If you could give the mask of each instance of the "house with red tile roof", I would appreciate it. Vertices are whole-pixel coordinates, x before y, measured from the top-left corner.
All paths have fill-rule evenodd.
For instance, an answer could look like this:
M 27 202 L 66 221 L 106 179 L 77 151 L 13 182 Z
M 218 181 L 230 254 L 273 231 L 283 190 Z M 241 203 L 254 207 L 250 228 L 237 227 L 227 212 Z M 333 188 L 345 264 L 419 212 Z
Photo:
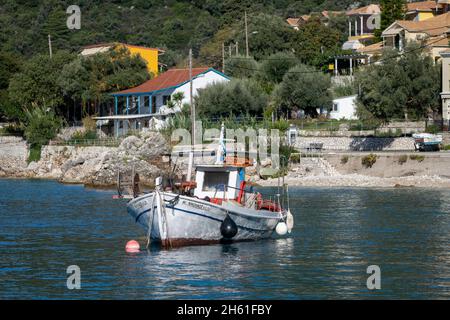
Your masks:
M 433 17 L 440 14 L 444 13 L 444 9 L 445 5 L 435 0 L 428 0 L 430 1 L 408 2 L 405 15 L 405 20 L 419 21 L 423 21 Z
M 440 59 L 440 52 L 449 49 L 449 41 L 448 37 L 450 28 L 450 12 L 449 12 L 421 21 L 397 20 L 382 32 L 383 43 L 383 47 L 388 47 L 395 48 L 401 51 L 403 50 L 407 42 L 417 42 L 423 44 L 426 50 L 434 60 Z
M 291 18 L 287 18 L 286 21 L 293 29 L 298 30 L 300 26 L 306 23 L 314 17 L 314 18 L 318 18 L 326 25 L 331 17 L 341 15 L 345 14 L 343 13 L 345 12 L 337 11 L 330 11 L 324 10 L 326 11 L 318 12 L 312 12 L 308 15 L 303 15 L 299 17 Z
M 190 100 L 190 78 L 189 69 L 169 69 L 169 70 L 152 79 L 147 81 L 136 87 L 113 93 L 114 101 L 114 111 L 109 115 L 96 117 L 96 120 L 109 124 L 109 133 L 113 133 L 117 136 L 123 135 L 129 130 L 139 130 L 145 127 L 149 127 L 152 120 L 164 121 L 168 117 L 173 114 L 181 111 L 181 107 L 185 104 L 189 104 Z M 192 68 L 192 84 L 194 98 L 198 93 L 198 91 L 207 87 L 215 83 L 226 82 L 230 80 L 226 75 L 210 67 Z M 181 96 L 181 100 L 175 101 L 174 97 L 178 97 Z M 114 122 L 113 128 L 110 124 Z

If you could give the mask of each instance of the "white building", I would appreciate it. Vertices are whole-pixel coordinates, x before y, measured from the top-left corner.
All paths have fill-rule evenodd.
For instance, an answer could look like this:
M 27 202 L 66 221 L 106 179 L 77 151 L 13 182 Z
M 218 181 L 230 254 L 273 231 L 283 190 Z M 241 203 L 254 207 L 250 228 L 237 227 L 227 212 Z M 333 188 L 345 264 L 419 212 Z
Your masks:
M 340 120 L 342 119 L 353 120 L 357 119 L 356 112 L 356 101 L 357 95 L 342 97 L 333 100 L 333 105 L 331 111 L 328 113 L 331 120 L 332 119 Z
M 145 127 L 149 127 L 151 123 L 164 121 L 167 115 L 180 111 L 179 106 L 168 107 L 169 101 L 173 100 L 174 95 L 182 92 L 183 98 L 180 104 L 190 103 L 190 84 L 189 69 L 171 69 L 158 76 L 134 88 L 114 93 L 115 103 L 113 114 L 96 118 L 97 120 L 109 123 L 114 122 L 114 127 L 113 131 L 116 136 L 124 134 L 130 129 L 137 130 Z M 226 75 L 212 68 L 204 67 L 202 68 L 192 68 L 192 79 L 193 95 L 196 96 L 199 90 L 215 83 L 226 82 L 230 80 Z

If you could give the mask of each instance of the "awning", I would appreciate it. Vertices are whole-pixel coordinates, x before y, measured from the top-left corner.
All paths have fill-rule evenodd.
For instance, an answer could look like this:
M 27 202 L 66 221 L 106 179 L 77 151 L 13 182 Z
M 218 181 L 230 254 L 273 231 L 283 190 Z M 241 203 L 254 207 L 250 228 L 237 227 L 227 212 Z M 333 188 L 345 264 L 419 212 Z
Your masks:
M 365 46 L 362 44 L 357 40 L 350 40 L 345 42 L 342 47 L 343 50 L 356 50 Z
M 129 115 L 119 115 L 107 116 L 97 117 L 93 117 L 94 120 L 133 120 L 142 119 L 151 118 L 155 116 L 160 116 L 162 115 L 158 113 L 156 114 L 149 114 Z

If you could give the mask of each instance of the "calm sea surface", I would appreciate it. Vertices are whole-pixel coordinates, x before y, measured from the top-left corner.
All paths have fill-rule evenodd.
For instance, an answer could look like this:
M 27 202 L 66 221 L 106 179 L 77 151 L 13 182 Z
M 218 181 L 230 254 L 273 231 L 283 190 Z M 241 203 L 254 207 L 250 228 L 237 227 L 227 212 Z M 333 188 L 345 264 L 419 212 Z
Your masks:
M 62 185 L 52 181 L 0 180 L 0 299 L 165 299 L 320 299 L 383 298 L 412 299 L 450 298 L 450 190 L 386 189 L 363 189 L 291 188 L 291 205 L 295 218 L 295 229 L 289 238 L 236 244 L 187 247 L 171 250 L 149 249 L 136 254 L 125 253 L 124 246 L 129 239 L 138 239 L 144 244 L 143 232 L 128 215 L 123 202 L 112 199 L 113 191 L 99 191 L 73 185 Z M 369 265 L 378 265 L 381 269 L 381 290 L 369 291 L 366 286 L 366 270 Z M 77 264 L 81 269 L 81 290 L 68 290 L 66 286 L 66 267 Z

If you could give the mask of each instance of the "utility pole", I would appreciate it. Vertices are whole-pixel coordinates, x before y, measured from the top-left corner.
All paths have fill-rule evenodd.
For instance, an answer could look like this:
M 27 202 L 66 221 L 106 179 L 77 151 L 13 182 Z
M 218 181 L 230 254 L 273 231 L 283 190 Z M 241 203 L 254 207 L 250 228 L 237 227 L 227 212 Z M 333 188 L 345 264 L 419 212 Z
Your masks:
M 239 54 L 238 46 L 238 42 L 236 42 L 236 49 L 235 47 L 236 51 L 236 56 L 240 55 Z
M 195 107 L 193 103 L 193 89 L 192 68 L 192 49 L 189 49 L 189 68 L 190 90 L 190 96 L 191 118 L 192 123 L 191 142 L 191 151 L 189 154 L 189 159 L 188 170 L 186 179 L 187 181 L 191 181 L 193 165 L 194 154 L 195 144 Z
M 225 46 L 223 42 L 222 44 L 222 73 L 226 72 L 225 71 Z
M 246 57 L 249 58 L 249 50 L 248 35 L 248 31 L 247 18 L 247 14 L 245 10 L 245 20 L 244 18 L 245 22 L 245 31 L 246 47 Z
M 49 53 L 51 59 L 52 57 L 52 47 L 51 36 L 49 33 L 48 37 Z
M 229 57 L 233 56 L 232 55 L 232 44 L 230 44 L 229 47 Z

